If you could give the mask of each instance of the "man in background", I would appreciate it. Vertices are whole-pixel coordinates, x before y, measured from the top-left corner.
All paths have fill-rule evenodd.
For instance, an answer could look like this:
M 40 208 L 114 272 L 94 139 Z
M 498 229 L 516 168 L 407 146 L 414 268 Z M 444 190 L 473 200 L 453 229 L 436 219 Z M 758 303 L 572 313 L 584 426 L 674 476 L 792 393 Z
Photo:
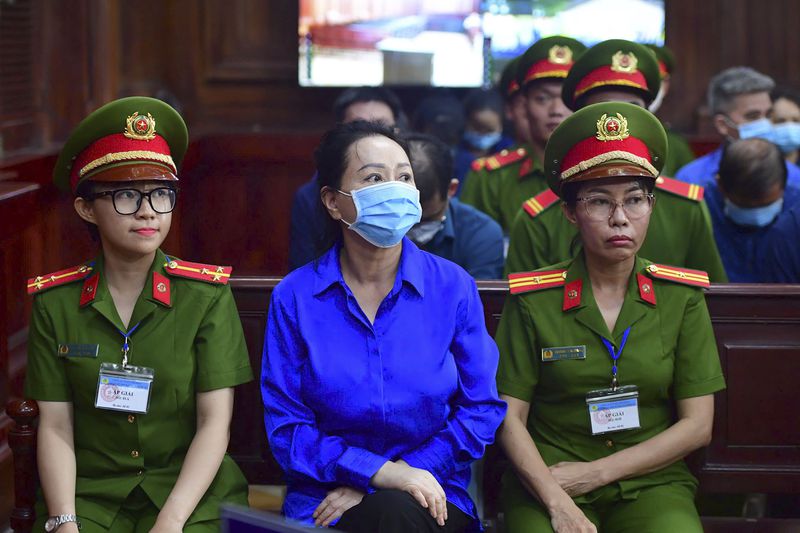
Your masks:
M 453 177 L 453 160 L 448 146 L 435 137 L 423 134 L 411 134 L 407 137 L 411 155 L 411 162 L 416 185 L 420 192 L 420 200 L 422 207 L 422 220 L 409 231 L 408 237 L 422 249 L 456 263 L 477 279 L 498 279 L 502 276 L 503 260 L 503 237 L 501 227 L 488 216 L 472 207 L 459 202 L 454 196 L 458 186 L 458 180 Z
M 767 281 L 761 269 L 764 265 L 761 247 L 770 228 L 784 212 L 788 211 L 800 201 L 800 189 L 792 186 L 787 187 L 787 168 L 782 154 L 777 146 L 763 139 L 755 138 L 731 142 L 723 150 L 716 182 L 706 188 L 705 200 L 711 214 L 715 239 L 730 282 L 753 283 Z

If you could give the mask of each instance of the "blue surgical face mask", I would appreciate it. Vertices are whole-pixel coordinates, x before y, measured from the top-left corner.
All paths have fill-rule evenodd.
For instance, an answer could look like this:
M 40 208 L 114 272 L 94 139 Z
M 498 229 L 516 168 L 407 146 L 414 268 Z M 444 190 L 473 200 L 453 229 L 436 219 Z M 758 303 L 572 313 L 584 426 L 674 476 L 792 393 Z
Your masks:
M 351 223 L 344 221 L 350 229 L 375 246 L 383 248 L 387 248 L 397 245 L 411 228 L 420 221 L 422 212 L 419 200 L 419 191 L 411 185 L 396 181 L 391 181 L 355 190 L 350 193 L 339 191 L 341 194 L 352 197 L 356 212 L 356 220 Z
M 466 130 L 463 135 L 463 139 L 468 145 L 477 149 L 485 151 L 488 150 L 495 145 L 501 140 L 502 134 L 501 132 L 496 132 L 484 134 L 469 130 Z
M 443 229 L 444 225 L 445 217 L 440 218 L 442 219 L 421 222 L 413 227 L 408 233 L 408 237 L 416 244 L 421 246 L 428 243 Z
M 773 138 L 773 125 L 770 120 L 766 118 L 756 120 L 737 125 L 740 139 L 761 138 L 772 142 Z
M 788 153 L 800 148 L 800 123 L 794 122 L 785 122 L 773 125 L 773 133 L 771 141 L 779 147 L 783 153 Z
M 775 220 L 782 210 L 783 206 L 783 197 L 772 203 L 765 206 L 754 208 L 744 208 L 736 205 L 726 198 L 724 202 L 724 211 L 725 215 L 738 225 L 742 226 L 762 228 L 768 226 Z

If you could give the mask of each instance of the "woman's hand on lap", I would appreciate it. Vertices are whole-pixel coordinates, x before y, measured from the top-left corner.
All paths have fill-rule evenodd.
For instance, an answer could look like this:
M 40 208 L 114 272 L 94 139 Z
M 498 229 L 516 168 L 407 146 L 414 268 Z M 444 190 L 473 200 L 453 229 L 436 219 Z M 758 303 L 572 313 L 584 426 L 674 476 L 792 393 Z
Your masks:
M 551 525 L 555 533 L 598 533 L 595 525 L 589 520 L 578 506 L 570 499 L 566 499 L 563 503 L 551 508 L 549 511 L 551 520 Z
M 569 496 L 574 497 L 580 496 L 598 488 L 604 484 L 601 478 L 600 473 L 593 463 L 581 462 L 559 462 L 549 467 L 550 472 L 556 481 Z
M 361 502 L 364 496 L 364 493 L 350 487 L 342 486 L 328 492 L 326 498 L 321 502 L 312 515 L 315 521 L 315 526 L 320 526 L 327 527 L 332 522 L 341 517 L 343 513 Z
M 432 474 L 426 470 L 413 467 L 400 460 L 396 462 L 387 461 L 372 478 L 372 485 L 378 488 L 401 490 L 410 494 L 423 507 L 427 509 L 440 526 L 443 526 L 447 518 L 446 495 L 442 487 Z

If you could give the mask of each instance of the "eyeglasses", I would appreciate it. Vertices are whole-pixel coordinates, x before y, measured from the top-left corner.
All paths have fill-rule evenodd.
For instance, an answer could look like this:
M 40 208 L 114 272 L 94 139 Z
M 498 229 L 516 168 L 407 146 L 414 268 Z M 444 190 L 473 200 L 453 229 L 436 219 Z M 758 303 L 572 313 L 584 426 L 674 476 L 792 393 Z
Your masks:
M 166 187 L 159 187 L 146 192 L 135 189 L 120 189 L 95 193 L 90 195 L 88 199 L 94 199 L 106 196 L 111 196 L 114 208 L 116 212 L 122 215 L 132 215 L 139 211 L 144 197 L 146 197 L 151 207 L 156 213 L 163 214 L 173 211 L 176 203 L 177 193 L 177 189 Z
M 601 195 L 579 198 L 576 200 L 582 203 L 589 218 L 598 221 L 607 220 L 612 217 L 617 207 L 621 207 L 628 219 L 635 220 L 641 218 L 651 212 L 656 199 L 652 193 L 643 193 L 626 196 L 621 203 L 607 196 Z

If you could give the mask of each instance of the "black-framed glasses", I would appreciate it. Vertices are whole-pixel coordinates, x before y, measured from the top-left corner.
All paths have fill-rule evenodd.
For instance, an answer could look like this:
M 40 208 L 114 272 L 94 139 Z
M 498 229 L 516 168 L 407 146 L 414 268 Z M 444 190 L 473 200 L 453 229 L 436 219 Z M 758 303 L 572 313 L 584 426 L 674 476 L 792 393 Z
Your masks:
M 621 203 L 612 198 L 604 195 L 595 195 L 576 199 L 582 203 L 589 218 L 599 221 L 609 219 L 614 213 L 617 207 L 621 207 L 628 218 L 634 220 L 641 218 L 651 212 L 656 199 L 652 193 L 637 193 L 625 197 Z
M 169 187 L 158 187 L 147 192 L 143 192 L 137 189 L 119 189 L 95 193 L 89 196 L 89 199 L 94 199 L 105 196 L 110 196 L 115 210 L 122 215 L 132 215 L 139 211 L 144 197 L 146 197 L 151 207 L 156 213 L 163 214 L 173 211 L 176 204 L 177 194 L 177 189 Z

